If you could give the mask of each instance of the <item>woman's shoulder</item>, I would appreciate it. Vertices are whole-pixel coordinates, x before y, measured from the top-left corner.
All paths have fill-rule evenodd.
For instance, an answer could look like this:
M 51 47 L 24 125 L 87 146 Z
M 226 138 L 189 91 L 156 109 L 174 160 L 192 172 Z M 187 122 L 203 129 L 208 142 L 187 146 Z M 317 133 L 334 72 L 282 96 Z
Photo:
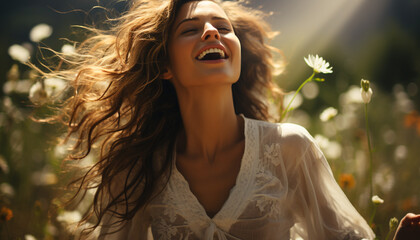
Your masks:
M 289 170 L 293 172 L 291 169 L 296 169 L 302 159 L 301 157 L 313 146 L 314 140 L 307 130 L 303 126 L 292 123 L 275 123 L 257 120 L 250 120 L 250 128 L 254 128 L 258 134 L 258 139 L 259 147 L 265 158 L 269 159 L 273 164 L 277 166 L 281 163 Z M 301 159 L 298 162 L 297 159 Z
M 307 130 L 307 129 L 300 125 L 292 123 L 275 123 L 261 120 L 247 119 L 258 129 L 261 140 L 265 140 L 264 139 L 285 144 L 299 144 L 312 142 L 313 138 Z

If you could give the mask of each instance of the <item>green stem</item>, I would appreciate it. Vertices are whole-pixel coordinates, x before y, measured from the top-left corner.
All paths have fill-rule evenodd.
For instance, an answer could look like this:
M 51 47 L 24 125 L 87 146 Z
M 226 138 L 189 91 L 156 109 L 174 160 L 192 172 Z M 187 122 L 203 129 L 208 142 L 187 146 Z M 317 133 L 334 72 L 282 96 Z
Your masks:
M 373 221 L 376 214 L 377 205 L 375 203 L 374 206 L 373 211 L 371 217 L 369 221 L 369 226 L 372 226 Z
M 388 232 L 386 237 L 385 240 L 388 240 L 391 235 L 392 232 L 394 232 L 390 229 Z
M 365 112 L 366 128 L 366 132 L 368 144 L 369 156 L 369 164 L 370 162 L 369 171 L 369 177 L 370 193 L 370 197 L 374 196 L 373 195 L 373 156 L 371 146 L 370 136 L 369 132 L 368 115 L 368 105 L 366 102 L 365 107 Z
M 301 84 L 294 94 L 290 102 L 289 102 L 287 106 L 284 110 L 281 116 L 281 119 L 279 120 L 283 120 L 286 116 L 289 111 L 290 111 L 289 109 L 292 103 L 299 92 L 303 87 L 305 84 L 311 81 L 312 81 L 312 80 L 316 73 L 314 72 L 313 71 L 312 75 Z

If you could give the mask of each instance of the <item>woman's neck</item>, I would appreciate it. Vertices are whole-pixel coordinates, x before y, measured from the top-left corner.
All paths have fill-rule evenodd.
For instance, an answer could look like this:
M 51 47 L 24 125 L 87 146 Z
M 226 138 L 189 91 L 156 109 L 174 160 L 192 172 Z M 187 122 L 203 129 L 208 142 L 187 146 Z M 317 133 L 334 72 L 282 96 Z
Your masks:
M 192 158 L 203 159 L 213 163 L 218 153 L 225 150 L 234 145 L 243 139 L 243 130 L 242 118 L 238 117 L 235 113 L 231 88 L 230 86 L 217 86 L 213 87 L 207 87 L 203 88 L 187 89 L 183 92 L 177 94 L 184 126 L 184 132 L 180 135 L 178 152 Z

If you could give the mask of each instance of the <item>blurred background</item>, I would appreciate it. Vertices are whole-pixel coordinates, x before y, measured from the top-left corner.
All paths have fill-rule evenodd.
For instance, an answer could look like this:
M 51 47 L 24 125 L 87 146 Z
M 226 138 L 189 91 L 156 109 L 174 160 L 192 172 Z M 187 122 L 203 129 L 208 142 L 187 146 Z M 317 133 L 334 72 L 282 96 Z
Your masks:
M 420 0 L 297 0 L 293 1 L 277 0 L 250 0 L 249 5 L 271 14 L 267 18 L 273 30 L 281 32 L 270 43 L 282 50 L 286 64 L 283 73 L 276 78 L 277 83 L 287 93 L 285 101 L 312 72 L 302 59 L 310 54 L 321 56 L 333 66 L 333 73 L 321 76 L 325 78 L 325 82 L 311 82 L 305 86 L 293 103 L 295 109 L 286 121 L 298 123 L 306 127 L 315 138 L 325 153 L 338 182 L 351 201 L 367 220 L 371 218 L 370 197 L 368 183 L 369 163 L 363 102 L 360 97 L 360 82 L 361 78 L 370 80 L 373 91 L 372 101 L 368 104 L 368 113 L 373 152 L 373 172 L 374 194 L 384 199 L 384 203 L 378 206 L 372 226 L 380 239 L 384 239 L 388 231 L 388 222 L 391 217 L 402 218 L 406 212 L 420 212 L 420 105 Z M 81 218 L 82 209 L 62 210 L 57 196 L 63 194 L 64 183 L 60 168 L 65 151 L 62 146 L 56 146 L 56 139 L 63 131 L 56 125 L 37 123 L 30 119 L 34 109 L 32 101 L 39 100 L 35 85 L 40 79 L 22 63 L 28 60 L 36 64 L 43 57 L 38 47 L 49 47 L 59 52 L 72 51 L 72 46 L 66 39 L 80 41 L 84 36 L 79 34 L 70 25 L 100 24 L 103 19 L 104 10 L 92 7 L 99 5 L 109 8 L 112 14 L 126 10 L 126 1 L 61 0 L 5 1 L 1 7 L 0 44 L 0 239 L 69 239 L 67 231 L 71 222 Z M 47 95 L 53 95 L 66 85 L 63 81 L 53 79 L 43 83 Z

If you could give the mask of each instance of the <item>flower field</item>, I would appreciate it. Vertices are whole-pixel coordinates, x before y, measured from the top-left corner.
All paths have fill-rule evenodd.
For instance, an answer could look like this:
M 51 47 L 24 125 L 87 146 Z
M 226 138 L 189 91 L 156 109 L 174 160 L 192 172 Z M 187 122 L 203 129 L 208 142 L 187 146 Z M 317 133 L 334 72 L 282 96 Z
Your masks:
M 307 128 L 321 148 L 329 162 L 336 180 L 356 208 L 371 225 L 379 239 L 390 239 L 389 226 L 391 218 L 401 219 L 408 212 L 420 213 L 420 44 L 419 25 L 405 26 L 397 19 L 395 24 L 387 26 L 383 32 L 360 44 L 357 53 L 351 53 L 337 43 L 323 49 L 306 47 L 295 52 L 294 57 L 285 57 L 288 63 L 283 74 L 275 78 L 285 93 L 283 106 L 286 110 L 281 114 L 277 114 L 277 121 L 297 123 Z M 39 74 L 26 65 L 30 62 L 41 68 L 40 60 L 48 58 L 39 47 L 47 46 L 62 54 L 72 54 L 76 46 L 70 41 L 64 40 L 54 34 L 55 29 L 51 23 L 33 23 L 29 31 L 25 33 L 26 41 L 2 41 L 6 58 L 1 58 L 5 70 L 0 77 L 0 239 L 68 239 L 75 222 L 81 219 L 88 203 L 64 208 L 62 200 L 70 194 L 65 188 L 72 174 L 63 171 L 63 160 L 67 151 L 67 146 L 58 144 L 58 138 L 66 131 L 60 124 L 51 124 L 34 121 L 34 118 L 48 116 L 54 112 L 45 105 L 55 106 L 66 97 L 67 83 L 59 78 L 40 79 Z M 88 165 L 95 161 L 94 157 L 90 156 L 78 163 Z M 272 102 L 273 113 L 280 109 L 279 103 Z M 275 46 L 281 49 L 289 47 L 274 42 Z M 87 192 L 87 199 L 92 198 L 92 192 Z

